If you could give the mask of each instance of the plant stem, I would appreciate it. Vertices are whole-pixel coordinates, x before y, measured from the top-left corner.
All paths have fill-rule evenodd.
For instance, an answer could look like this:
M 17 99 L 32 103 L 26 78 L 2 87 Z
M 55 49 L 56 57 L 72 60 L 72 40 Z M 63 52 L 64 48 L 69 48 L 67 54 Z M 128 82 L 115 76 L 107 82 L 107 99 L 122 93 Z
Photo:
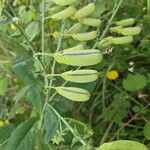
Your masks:
M 62 116 L 53 108 L 55 107 L 53 107 L 49 104 L 47 102 L 47 105 L 57 116 L 65 125 L 67 128 L 68 126 L 68 128 L 74 136 L 76 138 L 85 146 L 87 145 L 85 141 L 80 137 L 76 134 L 74 130 Z
M 41 36 L 42 40 L 41 41 L 41 45 L 42 53 L 46 52 L 45 51 L 45 35 L 44 24 L 45 22 L 44 21 L 45 7 L 45 0 L 42 0 L 42 11 L 41 18 L 42 16 L 41 21 L 41 33 L 42 31 Z M 44 58 L 42 54 L 42 61 L 44 64 Z
M 128 96 L 132 101 L 138 105 L 143 108 L 143 105 L 141 104 L 135 99 L 129 95 L 124 91 L 120 88 L 112 83 L 109 82 L 109 84 L 115 88 L 119 91 Z
M 39 123 L 38 128 L 39 130 L 41 128 L 44 116 L 44 113 L 49 100 L 49 94 L 52 88 L 51 89 L 53 82 L 53 78 L 51 78 L 49 85 L 45 84 L 45 86 L 48 86 L 51 87 L 46 90 L 46 97 L 43 107 L 42 112 Z M 62 37 L 64 30 L 65 24 L 63 24 L 61 29 L 61 33 L 62 33 L 59 39 L 59 41 L 56 52 L 58 52 L 60 49 L 62 41 L 62 39 L 63 35 Z M 54 60 L 52 65 L 51 74 L 55 74 L 55 69 L 56 61 Z M 46 76 L 48 75 L 45 75 L 46 80 L 48 78 Z
M 108 23 L 107 23 L 106 27 L 103 32 L 103 33 L 96 43 L 94 44 L 93 48 L 96 48 L 100 40 L 102 40 L 105 36 L 106 35 L 109 28 L 112 22 L 120 7 L 123 1 L 124 0 L 120 0 L 118 4 L 117 3 L 117 7 L 115 4 L 114 9 L 114 10 L 112 15 Z
M 150 18 L 150 0 L 147 0 L 147 8 L 148 18 Z
M 109 134 L 109 132 L 111 129 L 113 125 L 113 121 L 111 121 L 106 130 L 104 134 L 100 143 L 100 146 L 104 143 L 106 139 L 108 134 Z

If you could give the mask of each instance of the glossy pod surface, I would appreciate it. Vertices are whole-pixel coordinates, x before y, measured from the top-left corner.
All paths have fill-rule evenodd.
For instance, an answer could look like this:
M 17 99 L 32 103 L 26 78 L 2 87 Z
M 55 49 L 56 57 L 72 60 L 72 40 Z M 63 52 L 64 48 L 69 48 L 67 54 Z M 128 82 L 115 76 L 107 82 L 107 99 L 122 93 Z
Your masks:
M 119 34 L 126 35 L 132 35 L 130 36 L 135 35 L 136 35 L 140 33 L 141 32 L 141 28 L 139 27 L 130 27 L 126 28 L 123 28 L 119 30 L 118 31 Z
M 88 18 L 83 18 L 80 22 L 83 24 L 90 26 L 97 27 L 99 27 L 100 26 L 102 21 L 98 19 Z
M 131 36 L 126 36 L 122 37 L 115 37 L 111 39 L 111 41 L 112 43 L 117 45 L 121 44 L 125 44 L 130 43 L 133 41 L 133 37 Z
M 69 81 L 79 83 L 85 83 L 92 82 L 98 79 L 99 75 L 99 73 L 95 70 L 87 69 L 89 70 L 82 70 L 68 71 L 61 74 L 61 77 L 65 79 L 67 81 Z
M 147 147 L 140 143 L 134 141 L 122 140 L 118 140 L 120 141 L 116 141 L 108 143 L 104 143 L 103 145 L 96 149 L 97 150 L 148 150 Z
M 59 52 L 54 54 L 54 59 L 59 63 L 60 63 L 73 66 L 88 66 L 95 65 L 101 62 L 102 60 L 102 53 L 98 50 L 92 49 L 90 50 L 80 50 L 69 52 Z
M 72 16 L 76 11 L 76 9 L 72 6 L 69 7 L 53 15 L 52 16 L 51 18 L 55 20 L 63 20 L 67 18 Z
M 133 18 L 126 18 L 128 19 L 124 19 L 116 22 L 115 24 L 118 26 L 126 26 L 133 25 L 135 23 L 135 19 Z
M 95 6 L 94 3 L 91 3 L 86 6 L 82 8 L 75 13 L 73 17 L 76 19 L 80 19 L 85 17 L 89 15 L 95 10 Z
M 63 6 L 68 5 L 70 5 L 76 2 L 78 0 L 52 0 L 55 4 Z
M 58 93 L 64 97 L 73 101 L 83 102 L 89 100 L 90 98 L 90 93 L 86 90 L 81 88 L 71 87 L 54 87 L 54 88 Z
M 93 31 L 85 33 L 72 34 L 71 37 L 76 40 L 81 41 L 86 41 L 95 39 L 97 36 L 97 31 Z

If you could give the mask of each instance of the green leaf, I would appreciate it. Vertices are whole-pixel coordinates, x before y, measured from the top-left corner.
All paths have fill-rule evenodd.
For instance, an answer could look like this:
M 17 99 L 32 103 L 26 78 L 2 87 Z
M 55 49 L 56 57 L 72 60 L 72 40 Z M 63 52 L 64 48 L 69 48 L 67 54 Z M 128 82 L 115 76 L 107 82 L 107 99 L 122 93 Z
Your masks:
M 33 107 L 34 110 L 38 112 L 40 112 L 42 108 L 40 107 L 42 107 L 41 104 L 41 100 L 40 91 L 38 87 L 38 85 L 34 84 L 32 85 L 31 86 L 31 87 L 27 94 L 28 100 L 32 103 Z
M 38 133 L 36 136 L 36 142 L 37 150 L 52 150 L 52 149 L 48 143 L 47 145 L 44 141 L 42 136 Z
M 145 138 L 148 138 L 146 139 L 150 140 L 150 121 L 149 121 L 145 124 L 144 129 L 145 130 L 143 130 Z
M 136 75 L 129 74 L 126 79 L 123 79 L 123 86 L 126 90 L 131 91 L 137 91 L 143 89 L 147 84 L 147 79 L 144 75 L 138 74 L 134 74 Z
M 11 133 L 14 128 L 15 127 L 11 124 L 10 124 L 0 127 L 0 144 L 4 143 L 11 135 Z
M 2 78 L 1 80 L 0 78 L 0 95 L 3 96 L 4 96 L 8 89 L 8 81 L 6 79 Z
M 33 16 L 33 13 L 31 9 L 28 10 L 27 11 L 26 6 L 20 6 L 19 8 L 19 12 L 18 13 L 19 17 L 23 23 L 27 23 L 31 21 Z
M 24 97 L 27 92 L 31 87 L 31 85 L 26 85 L 28 86 L 24 86 L 16 95 L 13 99 L 15 100 L 15 104 L 16 104 L 20 101 L 22 97 Z
M 30 41 L 31 41 L 36 37 L 39 32 L 39 24 L 36 22 L 31 22 L 25 29 L 25 33 L 26 33 Z
M 44 139 L 46 143 L 50 143 L 49 142 L 55 135 L 57 135 L 57 131 L 59 130 L 59 122 L 58 118 L 54 112 L 52 111 L 47 107 L 44 113 L 44 128 L 45 132 Z
M 7 150 L 34 150 L 34 136 L 32 130 L 33 127 L 37 119 L 35 118 L 29 118 L 31 119 L 27 120 L 19 125 L 12 133 L 10 138 L 8 142 L 8 145 Z

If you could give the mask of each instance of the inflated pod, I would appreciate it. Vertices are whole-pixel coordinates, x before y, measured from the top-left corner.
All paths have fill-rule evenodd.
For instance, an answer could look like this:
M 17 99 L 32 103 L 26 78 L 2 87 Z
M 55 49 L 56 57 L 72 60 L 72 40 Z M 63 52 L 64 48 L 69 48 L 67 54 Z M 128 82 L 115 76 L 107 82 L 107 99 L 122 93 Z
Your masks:
M 71 27 L 67 32 L 67 34 L 73 34 L 78 33 L 81 29 L 82 25 L 79 23 L 77 23 Z
M 71 36 L 72 38 L 79 41 L 86 41 L 95 39 L 97 36 L 97 31 L 93 31 L 84 33 L 72 34 Z
M 76 2 L 78 0 L 52 0 L 55 4 L 63 6 L 68 5 L 70 5 Z
M 61 74 L 61 77 L 65 79 L 67 81 L 78 83 L 85 83 L 92 82 L 98 79 L 99 75 L 99 73 L 95 70 L 90 69 L 86 70 L 82 70 L 68 71 Z
M 75 13 L 73 17 L 75 19 L 79 19 L 89 16 L 95 9 L 95 7 L 94 3 L 91 3 L 86 6 L 82 8 Z
M 131 36 L 126 36 L 122 37 L 115 37 L 111 39 L 111 41 L 112 43 L 117 45 L 131 43 L 133 41 L 133 37 Z
M 57 6 L 59 5 L 52 7 L 48 10 L 50 14 L 53 14 L 58 12 L 62 10 L 64 8 L 61 6 Z
M 100 26 L 102 21 L 99 19 L 87 18 L 83 18 L 80 22 L 85 25 L 96 27 L 99 27 Z
M 59 63 L 60 63 L 73 66 L 88 66 L 95 65 L 101 62 L 103 57 L 102 58 L 102 53 L 98 50 L 92 49 L 90 50 L 81 50 L 65 52 L 64 51 L 58 52 L 54 54 L 54 59 Z
M 76 11 L 76 10 L 73 6 L 69 6 L 71 7 L 66 8 L 63 10 L 53 15 L 52 16 L 51 18 L 55 20 L 63 20 L 72 16 Z
M 98 47 L 100 48 L 101 47 L 106 47 L 111 45 L 112 43 L 112 41 L 110 41 L 114 38 L 112 36 L 108 36 L 110 37 L 107 37 L 103 39 L 98 43 Z
M 110 28 L 110 32 L 117 32 L 117 34 L 119 30 L 122 29 L 122 26 L 118 26 L 116 27 L 112 27 Z
M 127 18 L 129 19 L 124 19 L 116 22 L 114 23 L 118 26 L 126 26 L 133 25 L 135 23 L 135 19 L 133 18 Z
M 135 35 L 136 35 L 140 33 L 141 32 L 141 28 L 139 27 L 130 27 L 126 28 L 123 28 L 119 30 L 118 31 L 119 34 L 126 35 L 132 35 L 130 36 Z
M 80 45 L 77 45 L 73 47 L 63 50 L 63 52 L 67 52 L 80 50 L 84 50 L 84 46 L 82 44 L 78 44 Z
M 95 150 L 148 150 L 148 148 L 144 145 L 138 142 L 126 140 L 120 140 L 116 141 L 107 143 L 105 143 Z
M 58 93 L 64 97 L 73 101 L 83 102 L 89 100 L 90 98 L 90 93 L 86 90 L 81 88 L 71 87 L 54 87 L 54 88 Z

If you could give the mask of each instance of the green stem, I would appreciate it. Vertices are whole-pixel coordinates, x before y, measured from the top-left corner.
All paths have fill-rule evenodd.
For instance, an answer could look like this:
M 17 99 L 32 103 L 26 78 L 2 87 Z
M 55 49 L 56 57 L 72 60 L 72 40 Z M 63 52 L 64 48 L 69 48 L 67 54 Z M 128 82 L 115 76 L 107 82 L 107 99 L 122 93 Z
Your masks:
M 113 125 L 113 121 L 111 121 L 106 130 L 104 134 L 100 143 L 100 146 L 104 143 L 109 133 L 109 132 L 111 129 Z
M 150 16 L 150 0 L 147 0 L 147 7 L 148 19 Z
M 51 89 L 53 82 L 53 78 L 51 78 L 50 83 L 49 85 L 45 84 L 45 86 L 47 86 L 51 88 L 47 88 L 46 93 L 46 97 L 43 107 L 42 112 L 39 123 L 38 128 L 39 130 L 41 128 L 44 116 L 44 113 L 49 100 L 49 94 L 52 88 Z M 65 24 L 63 24 L 61 29 L 61 33 L 62 33 L 60 37 L 56 52 L 58 52 L 60 49 L 62 41 L 62 37 L 64 37 L 62 35 L 64 31 Z M 55 74 L 55 69 L 56 61 L 54 60 L 53 62 L 51 74 Z M 48 75 L 45 75 L 46 80 L 47 79 L 46 76 Z
M 54 54 L 49 53 L 45 53 L 41 52 L 43 53 L 35 53 L 34 56 L 40 56 L 41 55 L 42 56 L 46 56 L 53 57 Z
M 117 3 L 117 7 L 115 4 L 114 9 L 114 10 L 112 15 L 108 23 L 107 23 L 106 27 L 103 32 L 103 33 L 96 43 L 95 43 L 93 47 L 96 48 L 99 42 L 99 41 L 103 39 L 107 33 L 110 26 L 112 22 L 120 7 L 123 1 L 124 0 L 120 0 L 118 4 Z
M 47 105 L 57 116 L 65 125 L 67 128 L 68 126 L 68 128 L 72 134 L 73 134 L 75 138 L 79 140 L 82 144 L 86 146 L 87 145 L 85 141 L 80 137 L 76 134 L 74 130 L 62 116 L 49 104 L 47 102 Z
M 42 0 L 42 14 L 41 18 L 42 16 L 41 20 L 42 24 L 41 25 L 41 33 L 42 31 L 41 38 L 42 38 L 41 43 L 42 53 L 46 52 L 45 51 L 45 35 L 44 24 L 44 20 L 45 6 L 45 0 Z M 44 64 L 44 58 L 42 54 L 42 61 Z
M 135 99 L 129 95 L 120 88 L 112 83 L 109 82 L 109 84 L 115 88 L 119 91 L 128 96 L 129 98 L 130 99 L 135 103 L 141 107 L 143 107 L 143 105 L 141 104 Z

